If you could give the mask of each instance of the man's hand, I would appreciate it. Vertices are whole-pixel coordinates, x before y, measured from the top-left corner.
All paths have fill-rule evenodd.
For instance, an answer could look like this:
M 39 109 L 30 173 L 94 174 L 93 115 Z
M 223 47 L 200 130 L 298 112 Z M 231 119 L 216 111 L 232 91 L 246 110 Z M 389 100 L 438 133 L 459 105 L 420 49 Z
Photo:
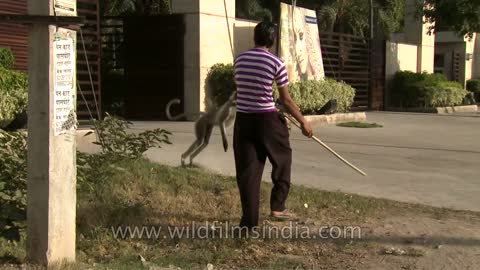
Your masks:
M 311 138 L 313 135 L 313 131 L 311 126 L 309 122 L 307 121 L 305 121 L 305 122 L 301 124 L 301 128 L 303 135 L 305 135 L 307 137 Z
M 299 109 L 297 105 L 292 99 L 288 91 L 288 87 L 287 86 L 283 86 L 278 88 L 280 96 L 280 102 L 283 106 L 286 111 L 286 112 L 290 113 L 297 122 L 301 125 L 302 133 L 309 138 L 313 136 L 313 133 L 312 128 L 309 122 L 304 118 Z

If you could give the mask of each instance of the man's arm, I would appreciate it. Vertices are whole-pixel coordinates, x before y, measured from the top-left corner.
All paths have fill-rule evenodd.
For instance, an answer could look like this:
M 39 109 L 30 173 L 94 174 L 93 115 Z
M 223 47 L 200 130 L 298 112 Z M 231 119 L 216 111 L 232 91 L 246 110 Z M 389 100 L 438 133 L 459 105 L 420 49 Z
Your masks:
M 302 132 L 303 132 L 305 136 L 311 137 L 313 134 L 312 129 L 309 123 L 303 116 L 300 111 L 298 107 L 291 97 L 288 91 L 288 85 L 285 85 L 281 87 L 277 87 L 280 95 L 280 100 L 282 104 L 285 108 L 287 112 L 291 114 L 300 124 L 302 128 Z

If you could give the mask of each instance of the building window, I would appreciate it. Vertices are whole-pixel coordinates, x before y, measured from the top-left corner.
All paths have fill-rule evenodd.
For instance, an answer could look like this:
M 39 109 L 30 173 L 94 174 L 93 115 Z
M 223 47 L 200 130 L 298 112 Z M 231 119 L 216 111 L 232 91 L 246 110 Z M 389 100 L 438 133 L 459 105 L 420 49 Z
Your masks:
M 445 62 L 445 55 L 443 54 L 435 54 L 434 57 L 434 73 L 442 73 L 444 72 Z

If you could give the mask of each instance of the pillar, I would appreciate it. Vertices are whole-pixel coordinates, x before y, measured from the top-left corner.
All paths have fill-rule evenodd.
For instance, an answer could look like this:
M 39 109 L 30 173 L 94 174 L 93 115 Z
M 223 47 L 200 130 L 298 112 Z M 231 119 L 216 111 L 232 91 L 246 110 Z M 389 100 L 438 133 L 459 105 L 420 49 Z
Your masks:
M 184 95 L 185 99 L 184 110 L 188 113 L 194 113 L 205 110 L 205 79 L 210 68 L 217 63 L 233 63 L 232 49 L 230 45 L 229 34 L 233 45 L 234 43 L 233 38 L 235 18 L 235 0 L 172 0 L 172 12 L 184 14 L 186 23 L 185 50 L 185 84 Z
M 30 26 L 28 41 L 28 72 L 29 76 L 28 107 L 28 129 L 27 206 L 27 257 L 30 262 L 49 265 L 60 262 L 75 260 L 75 227 L 76 205 L 76 164 L 75 128 L 76 62 L 75 56 L 76 50 L 76 32 L 50 25 L 40 24 Z M 76 0 L 65 0 L 62 7 L 54 5 L 54 0 L 28 0 L 28 15 L 53 15 L 54 8 L 57 15 L 76 15 Z

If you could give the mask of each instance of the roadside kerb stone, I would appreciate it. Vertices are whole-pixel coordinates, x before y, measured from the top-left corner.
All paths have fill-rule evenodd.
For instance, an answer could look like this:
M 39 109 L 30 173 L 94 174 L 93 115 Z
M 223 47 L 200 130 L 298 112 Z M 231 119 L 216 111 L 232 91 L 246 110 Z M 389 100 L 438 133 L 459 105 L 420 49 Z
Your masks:
M 366 121 L 366 113 L 364 112 L 353 112 L 349 113 L 339 113 L 328 115 L 306 115 L 305 117 L 311 124 L 312 125 L 321 125 L 336 124 L 344 122 L 362 122 Z

